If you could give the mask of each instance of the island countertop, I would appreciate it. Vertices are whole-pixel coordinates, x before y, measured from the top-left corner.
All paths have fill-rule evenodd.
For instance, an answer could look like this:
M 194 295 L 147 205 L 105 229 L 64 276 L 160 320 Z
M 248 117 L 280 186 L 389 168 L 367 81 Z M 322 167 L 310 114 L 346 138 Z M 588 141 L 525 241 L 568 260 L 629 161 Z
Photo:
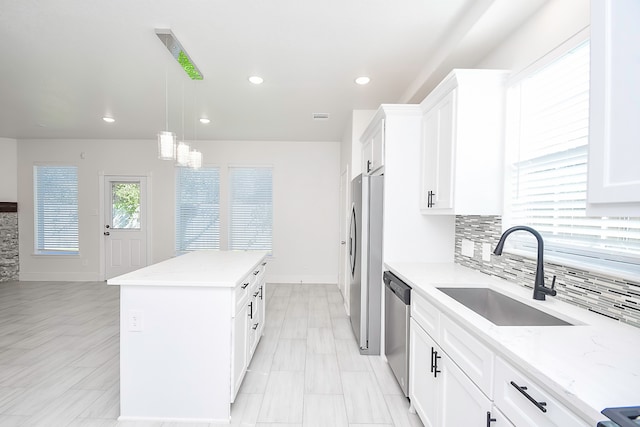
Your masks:
M 266 257 L 267 251 L 229 251 L 203 250 L 193 252 L 163 261 L 117 277 L 112 278 L 107 281 L 108 285 L 165 286 L 234 287 L 242 280 L 247 273 L 249 266 L 257 267 Z

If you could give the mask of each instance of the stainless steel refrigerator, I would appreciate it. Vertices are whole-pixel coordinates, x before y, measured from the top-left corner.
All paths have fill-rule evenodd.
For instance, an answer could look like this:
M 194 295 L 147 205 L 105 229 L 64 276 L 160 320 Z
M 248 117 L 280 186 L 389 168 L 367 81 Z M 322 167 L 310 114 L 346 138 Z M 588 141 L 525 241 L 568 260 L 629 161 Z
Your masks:
M 362 354 L 375 355 L 380 354 L 381 316 L 381 302 L 383 285 L 382 276 L 382 237 L 383 215 L 383 176 L 374 176 L 360 175 L 352 181 L 352 205 L 349 246 L 351 274 L 350 287 L 350 321 Z

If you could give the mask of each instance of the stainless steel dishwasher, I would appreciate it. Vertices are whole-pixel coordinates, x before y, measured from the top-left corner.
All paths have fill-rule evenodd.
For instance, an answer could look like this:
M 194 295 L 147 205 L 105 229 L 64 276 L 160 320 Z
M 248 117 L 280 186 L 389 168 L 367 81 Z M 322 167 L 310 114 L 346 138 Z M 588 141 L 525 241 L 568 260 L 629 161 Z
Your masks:
M 389 271 L 385 271 L 383 275 L 385 285 L 385 354 L 388 362 L 404 394 L 408 397 L 409 367 L 409 330 L 410 308 L 411 287 Z

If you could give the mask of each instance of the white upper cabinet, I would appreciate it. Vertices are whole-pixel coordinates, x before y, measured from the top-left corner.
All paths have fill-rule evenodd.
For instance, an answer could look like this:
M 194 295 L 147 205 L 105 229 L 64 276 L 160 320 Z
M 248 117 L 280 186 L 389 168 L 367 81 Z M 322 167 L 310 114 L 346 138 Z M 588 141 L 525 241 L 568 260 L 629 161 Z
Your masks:
M 588 214 L 600 216 L 640 216 L 640 86 L 638 82 L 640 71 L 640 3 L 636 0 L 591 0 L 591 64 L 590 87 L 590 127 L 588 177 Z
M 385 123 L 384 118 L 380 118 L 377 114 L 373 121 L 365 131 L 361 139 L 362 145 L 362 173 L 366 175 L 373 175 L 379 172 L 384 164 Z
M 427 97 L 420 105 L 423 111 L 422 166 L 420 208 L 423 214 L 501 215 L 502 207 L 504 128 L 504 106 L 505 96 L 504 85 L 508 72 L 500 70 L 453 70 Z

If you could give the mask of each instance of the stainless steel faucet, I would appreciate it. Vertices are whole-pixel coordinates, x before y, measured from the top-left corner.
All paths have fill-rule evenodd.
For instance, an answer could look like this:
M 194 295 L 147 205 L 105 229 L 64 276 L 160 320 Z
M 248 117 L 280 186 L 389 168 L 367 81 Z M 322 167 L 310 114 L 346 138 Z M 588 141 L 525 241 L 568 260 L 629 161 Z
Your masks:
M 556 275 L 553 276 L 552 284 L 550 288 L 546 288 L 544 281 L 544 264 L 543 257 L 544 249 L 542 236 L 533 228 L 526 226 L 515 226 L 506 230 L 502 235 L 494 251 L 494 255 L 502 255 L 503 247 L 506 240 L 507 236 L 516 231 L 527 231 L 534 235 L 537 241 L 537 261 L 534 285 L 533 298 L 536 300 L 545 300 L 546 295 L 556 296 L 555 285 Z

